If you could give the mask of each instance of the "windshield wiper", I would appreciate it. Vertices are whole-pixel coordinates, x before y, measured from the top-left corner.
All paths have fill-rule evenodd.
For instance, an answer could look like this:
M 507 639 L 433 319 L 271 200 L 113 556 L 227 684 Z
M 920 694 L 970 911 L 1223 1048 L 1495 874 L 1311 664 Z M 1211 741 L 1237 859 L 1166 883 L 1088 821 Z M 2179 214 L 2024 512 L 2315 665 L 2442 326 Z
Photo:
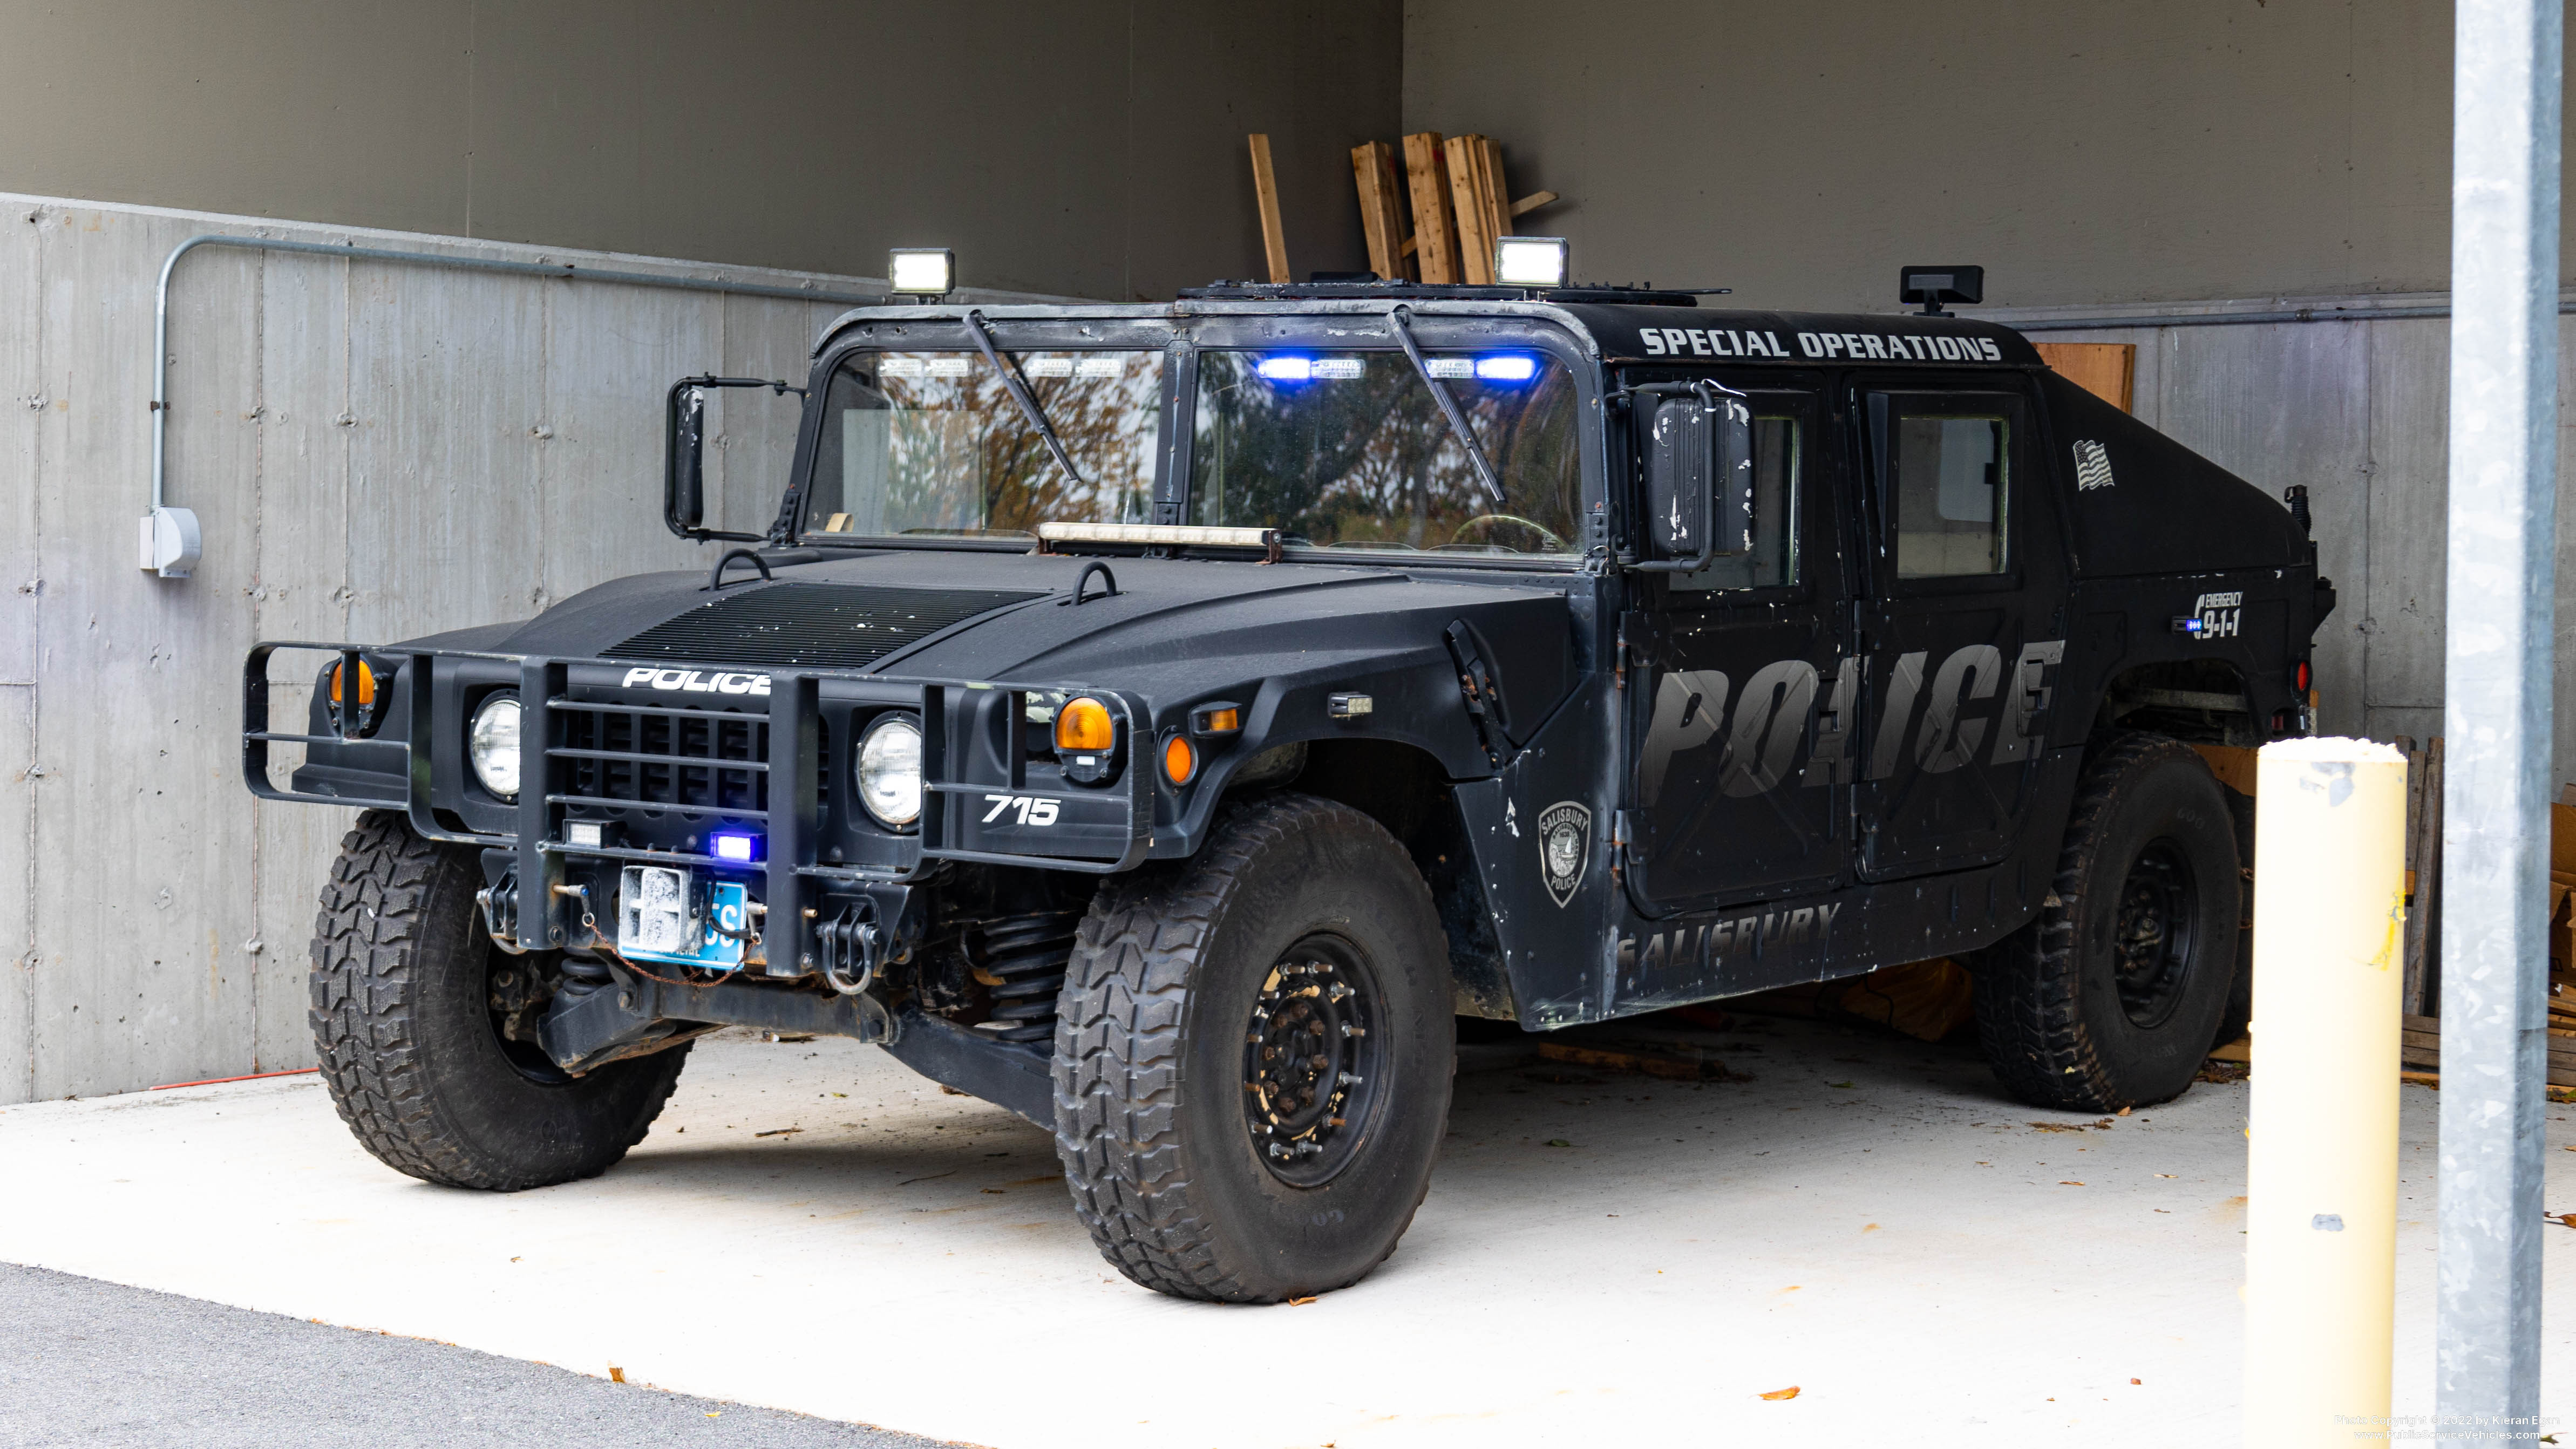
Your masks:
M 1464 414 L 1443 383 L 1432 374 L 1425 358 L 1409 330 L 1410 308 L 1398 304 L 1389 313 L 1390 327 L 1420 378 L 1433 394 L 1455 436 L 1466 453 L 1478 477 L 1498 504 L 1508 502 L 1489 461 L 1483 453 Z
M 1006 389 L 1028 423 L 1037 430 L 1057 464 L 1077 489 L 1088 488 L 1037 401 L 1024 385 L 1013 367 L 1006 365 L 996 350 L 979 310 L 969 309 L 963 315 L 963 323 L 984 357 L 1001 377 Z

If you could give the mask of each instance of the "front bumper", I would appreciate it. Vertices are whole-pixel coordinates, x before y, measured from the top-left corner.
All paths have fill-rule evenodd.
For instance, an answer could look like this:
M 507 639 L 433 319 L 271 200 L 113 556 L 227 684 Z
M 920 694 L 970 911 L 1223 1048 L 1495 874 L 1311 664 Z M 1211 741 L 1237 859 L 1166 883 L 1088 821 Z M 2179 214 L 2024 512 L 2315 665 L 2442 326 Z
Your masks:
M 561 947 L 576 939 L 580 897 L 559 892 L 569 864 L 586 877 L 610 861 L 681 865 L 744 881 L 765 910 L 760 961 L 773 976 L 808 975 L 827 896 L 880 897 L 948 860 L 1107 875 L 1141 864 L 1153 842 L 1157 807 L 1151 708 L 1140 696 L 1073 683 L 965 682 L 810 669 L 722 673 L 654 668 L 655 683 L 634 662 L 268 640 L 249 651 L 244 668 L 243 780 L 259 798 L 401 810 L 422 837 L 505 852 L 516 883 L 515 943 L 525 951 Z M 923 737 L 923 814 L 911 832 L 886 831 L 857 807 L 851 746 L 867 723 L 890 709 L 916 713 Z M 283 650 L 335 654 L 351 672 L 362 658 L 375 670 L 386 702 L 376 713 L 315 705 L 313 734 L 271 730 L 269 659 Z M 1031 748 L 1030 699 L 1100 698 L 1120 720 L 1124 767 L 1108 786 L 1065 783 L 1050 756 Z M 522 711 L 522 787 L 515 802 L 484 794 L 464 764 L 464 721 L 486 695 L 515 689 Z M 708 853 L 716 830 L 756 832 L 763 858 L 751 866 Z M 271 745 L 305 745 L 309 761 L 283 789 L 269 779 Z M 573 848 L 563 829 L 573 819 L 603 821 L 605 844 Z M 1053 801 L 1054 809 L 1013 808 L 1031 797 Z

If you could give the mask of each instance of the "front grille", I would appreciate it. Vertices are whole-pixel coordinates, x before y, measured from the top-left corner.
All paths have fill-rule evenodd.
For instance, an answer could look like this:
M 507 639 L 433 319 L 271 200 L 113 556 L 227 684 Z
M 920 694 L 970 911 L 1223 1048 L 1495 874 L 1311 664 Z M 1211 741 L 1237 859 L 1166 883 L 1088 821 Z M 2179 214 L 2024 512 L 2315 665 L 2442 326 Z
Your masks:
M 559 740 L 550 747 L 551 791 L 582 815 L 621 814 L 629 809 L 764 816 L 769 808 L 768 754 L 769 725 L 767 713 L 605 704 L 558 699 L 551 707 L 560 726 Z M 818 782 L 827 797 L 831 754 L 827 737 L 818 754 Z
M 940 630 L 994 610 L 1042 596 L 1038 591 L 935 589 L 788 582 L 732 591 L 638 634 L 606 651 L 611 658 L 706 664 L 859 669 Z

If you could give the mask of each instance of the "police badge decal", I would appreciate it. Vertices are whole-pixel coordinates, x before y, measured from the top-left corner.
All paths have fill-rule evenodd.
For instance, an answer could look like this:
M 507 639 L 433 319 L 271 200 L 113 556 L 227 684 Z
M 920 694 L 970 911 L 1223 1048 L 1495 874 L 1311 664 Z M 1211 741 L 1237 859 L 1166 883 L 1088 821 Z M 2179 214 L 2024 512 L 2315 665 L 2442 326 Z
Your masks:
M 1549 806 L 1539 815 L 1537 837 L 1545 886 L 1559 908 L 1566 906 L 1580 883 L 1588 860 L 1592 812 L 1584 804 L 1568 801 Z

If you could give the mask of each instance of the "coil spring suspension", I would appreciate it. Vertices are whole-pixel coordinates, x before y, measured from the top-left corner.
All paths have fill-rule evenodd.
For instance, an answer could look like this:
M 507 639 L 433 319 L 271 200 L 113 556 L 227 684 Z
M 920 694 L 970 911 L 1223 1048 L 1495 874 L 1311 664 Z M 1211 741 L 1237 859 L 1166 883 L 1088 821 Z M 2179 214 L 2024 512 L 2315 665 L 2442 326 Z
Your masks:
M 1058 998 L 1065 976 L 1079 918 L 1078 912 L 1035 912 L 992 923 L 983 930 L 986 961 L 977 969 L 977 977 L 991 987 L 995 1004 L 991 1019 L 975 1028 L 1010 1043 L 1049 1041 L 1054 1036 Z
M 560 964 L 563 980 L 557 993 L 565 996 L 578 997 L 612 984 L 615 978 L 606 964 L 594 958 L 568 953 L 563 956 Z

